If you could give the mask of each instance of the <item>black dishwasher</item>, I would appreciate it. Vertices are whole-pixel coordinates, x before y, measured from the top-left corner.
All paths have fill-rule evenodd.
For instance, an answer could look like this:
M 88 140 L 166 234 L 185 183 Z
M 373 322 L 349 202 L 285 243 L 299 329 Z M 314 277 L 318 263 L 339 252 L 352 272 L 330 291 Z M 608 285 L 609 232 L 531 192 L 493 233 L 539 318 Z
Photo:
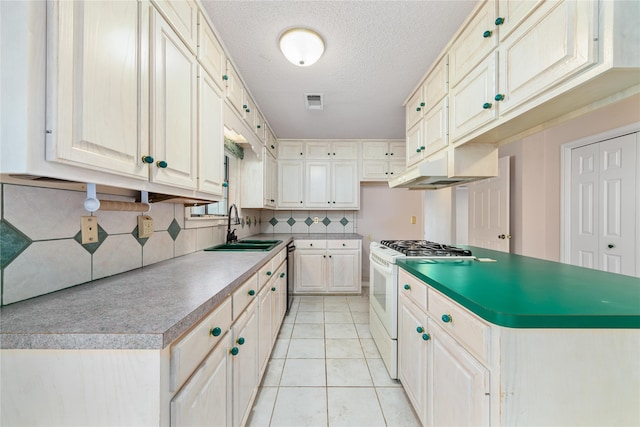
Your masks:
M 294 253 L 296 248 L 293 242 L 290 242 L 287 246 L 287 258 L 286 256 L 287 264 L 287 306 L 286 313 L 287 315 L 292 304 L 293 299 L 294 285 Z

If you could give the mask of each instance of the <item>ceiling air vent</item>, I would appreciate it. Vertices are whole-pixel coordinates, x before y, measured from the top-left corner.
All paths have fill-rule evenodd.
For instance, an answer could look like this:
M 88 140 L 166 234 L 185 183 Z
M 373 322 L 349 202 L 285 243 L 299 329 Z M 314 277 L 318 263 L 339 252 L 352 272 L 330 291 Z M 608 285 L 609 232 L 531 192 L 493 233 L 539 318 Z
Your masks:
M 305 104 L 307 109 L 310 110 L 323 110 L 323 95 L 321 94 L 305 94 Z

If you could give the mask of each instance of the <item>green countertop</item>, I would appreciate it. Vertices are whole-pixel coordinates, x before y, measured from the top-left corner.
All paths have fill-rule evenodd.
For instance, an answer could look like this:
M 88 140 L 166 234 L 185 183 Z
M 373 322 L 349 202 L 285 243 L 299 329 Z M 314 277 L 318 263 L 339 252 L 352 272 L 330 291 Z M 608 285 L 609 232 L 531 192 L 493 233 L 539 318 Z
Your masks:
M 468 247 L 477 258 L 492 258 L 497 262 L 483 262 L 475 260 L 398 260 L 399 266 L 484 319 L 496 325 L 515 328 L 640 328 L 640 279 L 634 277 L 609 273 L 560 263 L 473 247 Z

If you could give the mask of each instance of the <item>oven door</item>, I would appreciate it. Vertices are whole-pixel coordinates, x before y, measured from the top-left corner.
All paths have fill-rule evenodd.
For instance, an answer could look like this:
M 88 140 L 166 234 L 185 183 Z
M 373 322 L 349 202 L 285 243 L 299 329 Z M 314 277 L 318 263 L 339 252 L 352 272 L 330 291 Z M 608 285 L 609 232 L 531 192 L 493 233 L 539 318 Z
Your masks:
M 397 265 L 387 261 L 380 257 L 372 250 L 370 256 L 370 304 L 391 339 L 397 339 L 397 274 L 398 269 Z

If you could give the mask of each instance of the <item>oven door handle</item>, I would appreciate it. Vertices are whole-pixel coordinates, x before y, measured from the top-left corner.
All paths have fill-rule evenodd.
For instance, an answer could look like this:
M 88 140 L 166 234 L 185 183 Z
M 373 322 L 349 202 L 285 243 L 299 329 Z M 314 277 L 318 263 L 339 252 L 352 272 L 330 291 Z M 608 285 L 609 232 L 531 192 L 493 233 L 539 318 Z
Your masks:
M 386 265 L 380 263 L 377 259 L 370 255 L 369 260 L 370 258 L 370 263 L 375 266 L 375 268 L 384 272 L 390 274 L 393 272 L 393 268 L 392 264 Z

